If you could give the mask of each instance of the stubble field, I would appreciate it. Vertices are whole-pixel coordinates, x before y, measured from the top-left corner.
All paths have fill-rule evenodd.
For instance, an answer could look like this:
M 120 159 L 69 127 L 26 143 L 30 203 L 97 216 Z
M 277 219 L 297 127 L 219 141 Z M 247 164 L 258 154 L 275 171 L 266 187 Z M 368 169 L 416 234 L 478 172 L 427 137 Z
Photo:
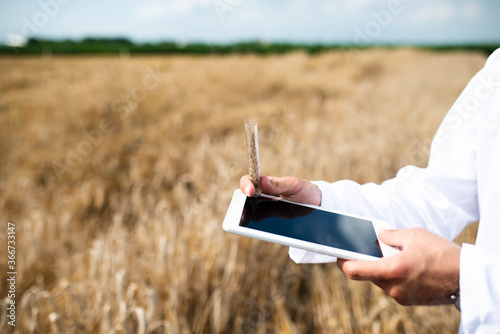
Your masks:
M 0 58 L 0 222 L 1 332 L 34 333 L 445 333 L 457 332 L 460 314 L 452 307 L 401 307 L 370 283 L 349 281 L 334 264 L 298 265 L 289 260 L 285 247 L 225 234 L 221 227 L 233 190 L 238 187 L 239 176 L 248 173 L 243 121 L 250 116 L 259 123 L 261 171 L 267 175 L 294 175 L 309 179 L 337 180 L 347 178 L 362 182 L 379 182 L 392 177 L 405 164 L 426 165 L 431 140 L 443 117 L 468 81 L 483 66 L 486 56 L 478 53 L 438 53 L 405 49 L 388 50 L 377 49 L 350 53 L 332 52 L 314 56 L 298 53 L 276 56 L 239 55 L 196 57 L 110 57 Z M 8 287 L 7 222 L 15 223 L 16 249 L 16 327 L 7 324 Z M 474 241 L 474 229 L 467 230 L 462 240 Z

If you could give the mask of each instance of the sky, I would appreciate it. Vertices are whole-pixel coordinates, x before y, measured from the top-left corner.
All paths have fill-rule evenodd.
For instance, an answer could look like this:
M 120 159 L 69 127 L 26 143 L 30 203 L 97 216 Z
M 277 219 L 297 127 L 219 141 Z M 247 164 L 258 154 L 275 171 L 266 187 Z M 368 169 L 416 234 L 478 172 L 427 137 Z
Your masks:
M 266 42 L 330 43 L 355 44 L 425 44 L 500 43 L 500 0 L 248 0 L 106 0 L 101 1 L 65 0 L 0 0 L 0 43 L 6 43 L 31 37 L 62 39 L 81 39 L 87 37 L 125 37 L 137 42 L 156 42 L 161 41 L 227 43 L 254 40 Z

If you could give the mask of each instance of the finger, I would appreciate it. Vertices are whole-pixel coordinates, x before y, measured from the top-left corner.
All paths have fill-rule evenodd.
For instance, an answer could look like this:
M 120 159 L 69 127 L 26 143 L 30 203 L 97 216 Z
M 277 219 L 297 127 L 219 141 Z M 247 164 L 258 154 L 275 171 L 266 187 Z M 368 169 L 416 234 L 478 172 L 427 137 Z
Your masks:
M 364 277 L 356 276 L 351 272 L 352 268 L 350 267 L 354 265 L 355 264 L 348 264 L 346 267 L 346 263 L 351 262 L 359 262 L 357 261 L 351 260 L 347 260 L 338 258 L 337 260 L 337 264 L 342 271 L 351 279 L 356 280 L 369 280 L 382 289 L 387 292 L 391 287 L 391 283 L 388 283 L 387 280 L 375 278 L 368 277 Z
M 250 179 L 249 175 L 244 175 L 246 176 L 242 176 L 240 180 L 240 189 L 246 196 L 251 197 L 255 194 L 255 188 Z
M 410 240 L 416 236 L 412 237 L 414 233 L 410 228 L 405 230 L 383 230 L 378 233 L 378 237 L 380 241 L 389 246 L 393 246 L 402 247 Z
M 341 258 L 337 258 L 337 264 L 338 266 L 341 270 L 342 271 L 345 273 L 343 269 L 343 267 L 345 263 L 345 262 L 349 261 Z
M 261 192 L 267 194 L 276 196 L 285 195 L 289 193 L 296 191 L 294 187 L 297 182 L 292 182 L 297 178 L 291 177 L 285 177 L 281 178 L 275 177 L 268 177 L 264 175 L 261 175 L 259 184 Z M 254 195 L 256 190 L 253 184 L 250 179 L 250 175 L 246 175 L 241 177 L 240 182 L 240 188 L 242 192 L 246 195 L 250 197 Z
M 383 278 L 387 275 L 388 269 L 388 265 L 384 258 L 374 261 L 347 260 L 342 259 L 338 259 L 337 262 L 339 267 L 350 279 L 357 280 L 371 280 L 369 281 L 379 280 Z

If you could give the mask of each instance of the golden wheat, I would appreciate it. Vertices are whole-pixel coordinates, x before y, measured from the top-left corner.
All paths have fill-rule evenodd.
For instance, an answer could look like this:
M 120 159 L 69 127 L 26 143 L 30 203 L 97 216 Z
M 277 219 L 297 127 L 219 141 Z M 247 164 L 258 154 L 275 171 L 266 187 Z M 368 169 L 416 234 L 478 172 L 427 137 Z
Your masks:
M 349 281 L 334 264 L 296 265 L 288 257 L 285 247 L 223 233 L 221 226 L 231 195 L 247 165 L 242 122 L 247 115 L 259 120 L 260 157 L 265 175 L 295 175 L 310 179 L 334 180 L 348 178 L 361 182 L 379 182 L 394 175 L 405 164 L 426 165 L 430 141 L 444 115 L 473 74 L 484 64 L 485 55 L 474 53 L 437 53 L 407 49 L 373 50 L 350 53 L 334 52 L 313 56 L 299 53 L 277 56 L 140 57 L 124 58 L 114 57 L 0 58 L 0 240 L 6 240 L 7 221 L 16 222 L 17 250 L 17 327 L 7 326 L 4 306 L 1 310 L 0 332 L 144 333 L 333 333 L 456 332 L 460 314 L 452 307 L 401 307 L 370 283 Z M 6 303 L 7 255 L 2 249 L 0 261 L 2 303 Z M 473 241 L 473 229 L 466 238 Z
M 258 142 L 258 131 L 257 122 L 250 121 L 245 123 L 245 128 L 247 148 L 248 161 L 249 167 L 249 171 L 250 179 L 256 190 L 256 194 L 259 193 L 260 169 L 259 151 Z

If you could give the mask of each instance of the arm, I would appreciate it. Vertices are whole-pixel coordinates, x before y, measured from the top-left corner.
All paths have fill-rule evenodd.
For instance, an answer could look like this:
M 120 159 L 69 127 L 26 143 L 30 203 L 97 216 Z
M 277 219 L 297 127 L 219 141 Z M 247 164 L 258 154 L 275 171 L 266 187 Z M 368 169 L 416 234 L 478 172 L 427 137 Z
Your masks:
M 316 183 L 321 190 L 321 205 L 328 208 L 352 212 L 386 220 L 397 228 L 421 226 L 434 233 L 418 229 L 385 232 L 378 237 L 387 244 L 400 246 L 404 249 L 400 254 L 373 262 L 339 260 L 339 266 L 350 278 L 371 280 L 381 287 L 402 304 L 423 304 L 450 303 L 449 296 L 460 282 L 462 314 L 462 330 L 469 332 L 498 332 L 500 327 L 500 257 L 497 252 L 499 235 L 498 223 L 498 196 L 494 196 L 483 206 L 490 209 L 490 217 L 483 216 L 483 221 L 482 238 L 478 238 L 478 245 L 463 245 L 462 249 L 436 234 L 440 234 L 449 239 L 455 237 L 466 224 L 479 220 L 478 181 L 477 177 L 478 153 L 481 157 L 483 172 L 488 172 L 493 158 L 498 160 L 497 151 L 489 150 L 498 138 L 498 108 L 500 100 L 500 53 L 498 49 L 489 59 L 484 70 L 474 77 L 452 108 L 443 122 L 433 142 L 428 168 L 406 167 L 399 172 L 396 178 L 379 185 L 372 184 L 360 185 L 351 181 L 341 181 L 331 184 L 322 181 Z M 325 259 L 311 252 L 290 249 L 290 256 L 297 262 L 324 262 L 335 259 Z M 488 186 L 496 188 L 500 186 L 496 176 Z M 482 149 L 478 152 L 478 141 L 481 137 Z M 476 108 L 470 108 L 470 100 L 475 103 Z M 484 186 L 484 173 L 480 175 Z
M 496 51 L 489 59 L 484 70 L 473 79 L 450 112 L 435 138 L 427 175 L 422 178 L 417 174 L 416 179 L 431 190 L 438 192 L 434 200 L 444 197 L 445 201 L 438 201 L 434 206 L 443 211 L 435 216 L 438 233 L 444 228 L 443 234 L 450 238 L 455 235 L 456 227 L 475 219 L 479 219 L 479 207 L 481 207 L 481 221 L 476 245 L 463 244 L 457 256 L 457 247 L 445 240 L 439 241 L 434 234 L 426 235 L 420 231 L 424 246 L 419 246 L 406 238 L 413 230 L 391 231 L 388 239 L 386 233 L 379 236 L 383 242 L 404 247 L 400 254 L 372 263 L 339 260 L 338 265 L 350 278 L 371 280 L 402 304 L 430 304 L 451 302 L 447 298 L 455 287 L 458 278 L 461 296 L 460 303 L 462 312 L 461 333 L 491 333 L 500 331 L 500 259 L 498 241 L 500 237 L 500 212 L 498 208 L 498 189 L 500 180 L 498 176 L 500 140 L 499 132 L 500 126 L 499 112 L 500 100 L 500 51 Z M 476 108 L 465 108 L 470 101 L 475 102 Z M 445 159 L 436 158 L 437 152 Z M 423 272 L 420 264 L 426 264 Z M 458 275 L 456 267 L 459 258 Z M 439 249 L 433 249 L 439 243 Z
M 414 166 L 408 166 L 401 169 L 396 177 L 379 185 L 372 183 L 361 185 L 348 179 L 332 183 L 322 181 L 314 182 L 320 188 L 322 196 L 321 206 L 330 209 L 354 213 L 387 221 L 394 228 L 400 229 L 415 227 L 421 227 L 449 239 L 455 238 L 466 225 L 479 220 L 479 212 L 477 180 L 477 160 L 479 141 L 485 125 L 485 110 L 490 110 L 492 106 L 489 98 L 491 86 L 484 83 L 500 76 L 500 52 L 496 52 L 488 61 L 485 67 L 470 82 L 444 119 L 432 143 L 429 162 L 427 168 L 418 168 Z M 293 260 L 300 263 L 334 261 L 334 258 L 328 258 L 292 248 L 289 253 Z

